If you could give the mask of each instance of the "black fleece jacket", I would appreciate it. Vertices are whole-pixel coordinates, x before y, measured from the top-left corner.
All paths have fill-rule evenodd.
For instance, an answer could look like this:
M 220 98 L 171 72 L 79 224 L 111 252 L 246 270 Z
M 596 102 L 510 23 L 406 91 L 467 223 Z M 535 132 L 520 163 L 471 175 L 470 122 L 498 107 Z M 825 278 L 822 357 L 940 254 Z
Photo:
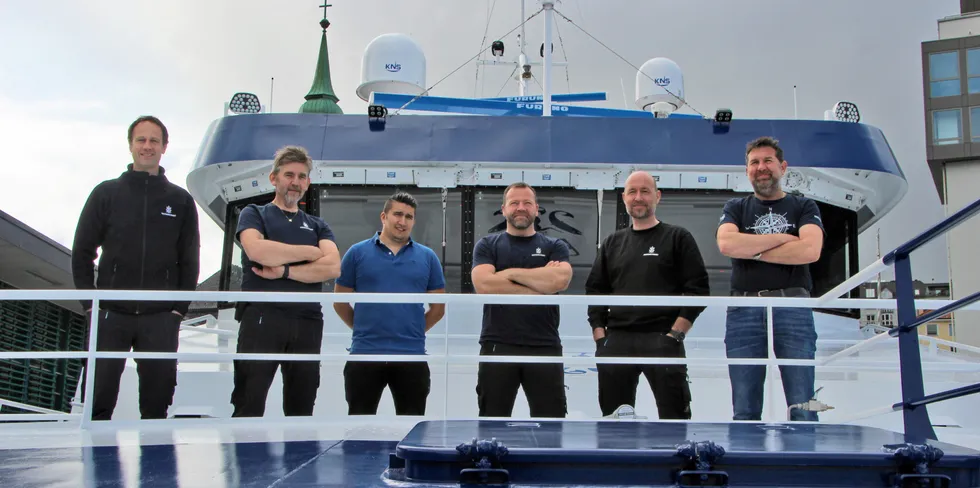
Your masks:
M 652 228 L 639 231 L 628 228 L 617 231 L 606 238 L 602 244 L 585 286 L 587 294 L 641 295 L 709 295 L 709 278 L 698 247 L 692 235 L 684 228 L 661 222 Z M 636 331 L 668 332 L 678 316 L 694 322 L 705 307 L 589 306 L 588 315 L 591 328 L 629 328 Z
M 72 270 L 75 289 L 164 290 L 196 290 L 199 274 L 200 240 L 197 209 L 194 200 L 186 190 L 168 181 L 161 166 L 157 176 L 134 170 L 132 164 L 119 178 L 105 181 L 96 186 L 83 207 L 76 229 L 72 251 Z M 101 301 L 100 308 L 126 313 L 139 314 L 170 311 L 186 314 L 190 302 L 141 301 Z M 94 262 L 98 247 L 102 248 L 97 281 L 95 275 Z M 81 303 L 86 310 L 91 309 L 91 302 L 86 300 Z

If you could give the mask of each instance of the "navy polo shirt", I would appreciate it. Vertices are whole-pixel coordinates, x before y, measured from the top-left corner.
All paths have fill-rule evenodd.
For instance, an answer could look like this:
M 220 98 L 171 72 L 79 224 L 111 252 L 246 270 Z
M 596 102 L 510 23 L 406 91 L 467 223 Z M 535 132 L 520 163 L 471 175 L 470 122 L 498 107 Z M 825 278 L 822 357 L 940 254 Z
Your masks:
M 355 244 L 345 253 L 341 265 L 341 275 L 335 282 L 356 292 L 375 293 L 422 293 L 445 288 L 445 281 L 440 261 L 432 249 L 411 240 L 396 254 L 380 241 L 378 233 L 374 236 Z M 425 354 L 425 312 L 423 304 L 395 303 L 354 303 L 354 322 L 352 346 L 350 352 L 354 354 Z

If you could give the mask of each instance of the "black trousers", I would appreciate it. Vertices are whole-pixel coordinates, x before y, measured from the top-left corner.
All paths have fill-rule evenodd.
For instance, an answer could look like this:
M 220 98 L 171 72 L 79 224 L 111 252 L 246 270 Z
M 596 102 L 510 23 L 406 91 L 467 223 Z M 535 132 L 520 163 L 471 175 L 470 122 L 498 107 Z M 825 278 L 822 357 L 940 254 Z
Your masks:
M 430 371 L 427 362 L 378 362 L 350 361 L 345 364 L 344 373 L 346 399 L 349 406 L 348 415 L 372 415 L 376 414 L 385 386 L 390 389 L 395 409 L 397 415 L 410 415 L 421 416 L 425 414 L 426 402 L 431 386 Z
M 660 419 L 691 419 L 690 403 L 691 397 L 686 365 L 598 364 L 598 393 L 600 408 L 604 416 L 612 414 L 620 405 L 627 404 L 635 407 L 639 374 L 643 374 L 650 385 L 655 397 Z M 655 357 L 678 358 L 686 357 L 683 344 L 660 332 L 636 332 L 628 330 L 611 328 L 606 330 L 606 338 L 597 342 L 596 357 Z
M 143 315 L 128 314 L 100 309 L 98 318 L 97 351 L 129 352 L 177 352 L 180 317 L 170 311 Z M 161 359 L 136 359 L 139 382 L 139 408 L 142 419 L 162 419 L 167 417 L 168 407 L 172 404 L 177 380 L 177 361 Z M 125 368 L 126 359 L 96 359 L 92 420 L 111 420 L 118 398 L 121 376 Z
M 234 360 L 234 388 L 230 400 L 234 408 L 233 417 L 260 417 L 264 415 L 267 396 L 277 370 L 281 364 L 283 387 L 283 411 L 286 416 L 309 416 L 313 414 L 315 400 L 320 381 L 320 361 L 272 361 Z M 323 328 L 322 320 L 286 316 L 276 310 L 249 304 L 245 309 L 241 319 L 238 338 L 237 353 L 271 353 L 320 354 Z
M 567 411 L 563 363 L 479 363 L 477 389 L 479 416 L 500 417 L 511 417 L 519 386 L 523 387 L 529 406 L 531 417 L 544 417 L 565 418 Z M 487 342 L 481 345 L 480 355 L 517 356 L 562 356 L 562 346 L 525 346 Z

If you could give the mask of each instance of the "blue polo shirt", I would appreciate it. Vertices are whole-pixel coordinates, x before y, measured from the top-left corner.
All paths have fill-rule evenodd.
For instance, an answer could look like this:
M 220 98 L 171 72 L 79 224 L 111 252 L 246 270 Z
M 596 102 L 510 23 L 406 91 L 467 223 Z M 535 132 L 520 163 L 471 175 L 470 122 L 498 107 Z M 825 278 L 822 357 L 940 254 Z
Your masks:
M 440 261 L 433 250 L 410 239 L 408 243 L 396 254 L 383 244 L 377 232 L 373 237 L 355 244 L 345 253 L 341 265 L 341 276 L 336 280 L 337 284 L 363 293 L 422 293 L 445 288 L 445 281 Z M 423 304 L 408 304 L 354 303 L 354 322 L 352 346 L 350 352 L 354 354 L 425 354 L 425 312 Z

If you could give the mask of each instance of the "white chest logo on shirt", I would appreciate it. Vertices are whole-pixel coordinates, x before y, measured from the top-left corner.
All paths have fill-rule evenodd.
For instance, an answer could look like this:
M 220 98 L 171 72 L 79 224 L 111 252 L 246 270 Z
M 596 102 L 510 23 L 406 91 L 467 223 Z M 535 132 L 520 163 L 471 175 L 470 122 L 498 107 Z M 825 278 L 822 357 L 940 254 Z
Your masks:
M 164 212 L 161 212 L 161 216 L 162 215 L 174 218 L 176 215 L 172 213 L 172 207 L 170 206 L 166 206 Z
M 301 227 L 299 228 L 302 229 L 311 231 L 315 230 L 314 229 L 308 226 L 307 222 L 304 221 Z
M 745 229 L 750 230 L 755 232 L 755 234 L 770 234 L 785 233 L 796 225 L 790 224 L 785 214 L 777 214 L 773 213 L 771 207 L 769 213 L 756 217 L 754 225 Z
M 647 253 L 643 254 L 643 256 L 658 256 L 660 255 L 655 252 L 655 248 L 656 247 L 652 246 L 648 249 Z
M 546 255 L 542 254 L 542 249 L 540 248 L 536 248 L 535 251 L 535 253 L 530 256 L 535 257 L 543 257 Z

